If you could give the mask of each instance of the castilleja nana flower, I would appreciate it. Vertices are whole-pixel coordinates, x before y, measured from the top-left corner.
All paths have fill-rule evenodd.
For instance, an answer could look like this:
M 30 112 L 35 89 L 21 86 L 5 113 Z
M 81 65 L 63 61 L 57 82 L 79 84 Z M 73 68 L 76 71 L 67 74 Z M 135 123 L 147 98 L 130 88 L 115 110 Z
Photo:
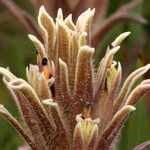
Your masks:
M 108 47 L 105 55 L 100 62 L 98 68 L 94 67 L 93 60 L 94 48 L 91 47 L 90 38 L 90 31 L 92 20 L 95 10 L 88 9 L 78 17 L 76 24 L 73 23 L 71 15 L 64 19 L 61 8 L 58 11 L 56 22 L 49 16 L 43 6 L 40 9 L 38 17 L 38 21 L 43 37 L 44 44 L 37 39 L 34 35 L 29 35 L 30 40 L 35 44 L 37 51 L 37 65 L 30 65 L 26 70 L 27 78 L 28 82 L 13 75 L 8 69 L 0 68 L 0 72 L 3 76 L 3 80 L 8 89 L 16 102 L 22 118 L 21 122 L 17 121 L 8 111 L 3 105 L 0 105 L 0 114 L 8 120 L 24 138 L 32 150 L 67 150 L 71 149 L 78 150 L 106 150 L 111 148 L 114 140 L 117 136 L 122 126 L 130 114 L 135 110 L 134 106 L 141 97 L 150 91 L 150 80 L 145 80 L 133 89 L 134 84 L 150 67 L 150 63 L 146 66 L 142 67 L 131 73 L 122 86 L 120 86 L 122 77 L 122 72 L 121 63 L 114 61 L 114 55 L 120 48 L 120 44 L 131 32 L 126 32 L 118 36 Z

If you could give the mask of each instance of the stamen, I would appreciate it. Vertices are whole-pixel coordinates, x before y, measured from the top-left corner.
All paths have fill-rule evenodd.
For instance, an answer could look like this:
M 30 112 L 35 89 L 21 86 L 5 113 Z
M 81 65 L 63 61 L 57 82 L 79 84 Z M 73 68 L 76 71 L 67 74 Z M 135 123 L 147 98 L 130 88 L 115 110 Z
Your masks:
M 92 107 L 93 107 L 91 103 L 89 101 L 85 102 L 84 109 L 84 110 L 82 114 L 82 118 L 84 119 L 91 118 Z

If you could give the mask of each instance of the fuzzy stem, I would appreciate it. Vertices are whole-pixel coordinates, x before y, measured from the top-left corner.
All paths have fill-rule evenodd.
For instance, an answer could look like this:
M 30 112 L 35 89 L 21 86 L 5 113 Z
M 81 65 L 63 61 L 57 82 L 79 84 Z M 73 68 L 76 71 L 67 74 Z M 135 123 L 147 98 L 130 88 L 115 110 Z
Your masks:
M 17 120 L 2 106 L 4 105 L 0 105 L 0 113 L 5 119 L 9 121 L 12 126 L 14 126 L 14 127 L 19 133 L 26 141 L 31 147 L 33 150 L 37 150 L 37 149 L 34 144 L 33 142 L 27 134 L 23 129 Z

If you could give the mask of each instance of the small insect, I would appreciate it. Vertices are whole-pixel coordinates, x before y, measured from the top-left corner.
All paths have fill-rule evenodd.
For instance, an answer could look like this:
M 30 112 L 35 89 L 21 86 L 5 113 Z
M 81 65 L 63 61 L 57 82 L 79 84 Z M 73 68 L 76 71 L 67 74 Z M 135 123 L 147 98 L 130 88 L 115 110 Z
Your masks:
M 40 72 L 43 72 L 46 78 L 47 79 L 51 79 L 49 78 L 53 77 L 53 75 L 51 71 L 49 70 L 48 65 L 48 59 L 44 57 L 45 58 L 41 58 L 41 56 L 38 51 L 36 51 L 37 57 L 37 63 L 39 67 Z M 55 88 L 54 83 L 50 86 L 51 94 L 52 92 L 52 97 L 55 97 Z
M 43 71 L 46 78 L 47 79 L 51 79 L 49 78 L 53 77 L 53 75 L 51 71 L 50 73 L 48 66 L 48 62 L 47 58 L 43 58 L 42 61 Z M 53 83 L 50 88 L 52 95 L 52 97 L 55 97 L 55 88 L 54 83 Z
M 48 66 L 48 62 L 47 58 L 43 58 L 42 61 L 43 71 L 46 78 L 49 79 L 52 77 L 52 74 L 49 70 Z
M 85 119 L 92 117 L 91 116 L 93 105 L 90 103 L 92 102 L 86 101 L 84 105 L 84 109 L 82 114 L 82 118 Z

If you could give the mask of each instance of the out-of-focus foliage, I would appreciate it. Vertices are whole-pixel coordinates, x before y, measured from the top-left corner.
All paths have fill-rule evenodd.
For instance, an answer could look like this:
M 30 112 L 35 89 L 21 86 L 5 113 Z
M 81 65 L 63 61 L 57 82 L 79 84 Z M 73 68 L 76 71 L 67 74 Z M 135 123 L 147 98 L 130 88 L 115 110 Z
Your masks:
M 35 52 L 33 46 L 29 40 L 28 41 L 27 33 L 24 31 L 22 29 L 10 14 L 8 13 L 1 7 L 0 20 L 0 65 L 3 66 L 11 68 L 12 71 L 17 74 L 17 76 L 25 78 L 25 66 L 29 64 L 27 63 L 30 62 L 34 63 L 35 59 L 35 55 L 34 54 Z M 7 150 L 17 149 L 19 145 L 23 145 L 24 141 L 11 125 L 6 122 L 1 116 L 0 118 L 0 149 Z M 13 100 L 8 93 L 4 85 L 3 84 L 2 80 L 0 80 L 0 103 L 6 104 L 8 109 L 16 116 L 18 116 L 18 112 L 16 108 L 14 108 L 15 105 Z M 24 3 L 27 1 L 22 1 L 22 6 L 26 8 L 28 8 L 28 7 L 30 3 L 26 4 Z M 32 12 L 34 11 L 31 8 Z
M 25 67 L 30 63 L 35 63 L 35 49 L 31 43 L 28 39 L 27 34 L 20 26 L 10 14 L 4 10 L 4 8 L 0 7 L 0 66 L 3 66 L 11 68 L 11 71 L 19 77 L 25 78 Z M 126 42 L 122 47 L 117 57 L 122 63 L 126 69 L 123 73 L 126 77 L 137 65 L 142 65 L 146 63 L 150 62 L 150 29 L 148 25 L 144 27 L 135 23 L 129 23 L 128 21 L 124 21 L 124 22 L 112 28 L 112 29 L 103 40 L 100 46 L 100 50 L 96 58 L 97 62 L 100 59 L 105 50 L 107 45 L 120 33 L 124 31 L 131 31 L 132 35 Z M 138 144 L 150 139 L 150 125 L 148 128 L 148 123 L 150 119 L 150 114 L 148 117 L 146 102 L 142 100 L 138 105 L 136 112 L 133 114 L 123 129 L 120 142 L 119 149 L 124 150 L 129 150 Z M 18 146 L 24 144 L 24 142 L 13 128 L 0 116 L 0 149 L 7 150 L 17 149 Z M 19 117 L 16 108 L 12 107 L 14 102 L 10 97 L 4 87 L 2 81 L 0 84 L 0 103 L 5 104 L 11 113 Z M 145 0 L 143 4 L 135 10 L 137 12 L 141 14 L 143 13 L 146 18 L 150 21 L 150 0 Z M 26 10 L 35 16 L 36 16 L 35 10 L 32 6 L 29 0 L 14 0 L 18 5 Z M 125 3 L 131 0 L 110 0 L 109 8 L 107 14 L 109 15 L 113 13 L 117 8 L 121 6 Z M 137 57 L 142 55 L 142 59 Z

